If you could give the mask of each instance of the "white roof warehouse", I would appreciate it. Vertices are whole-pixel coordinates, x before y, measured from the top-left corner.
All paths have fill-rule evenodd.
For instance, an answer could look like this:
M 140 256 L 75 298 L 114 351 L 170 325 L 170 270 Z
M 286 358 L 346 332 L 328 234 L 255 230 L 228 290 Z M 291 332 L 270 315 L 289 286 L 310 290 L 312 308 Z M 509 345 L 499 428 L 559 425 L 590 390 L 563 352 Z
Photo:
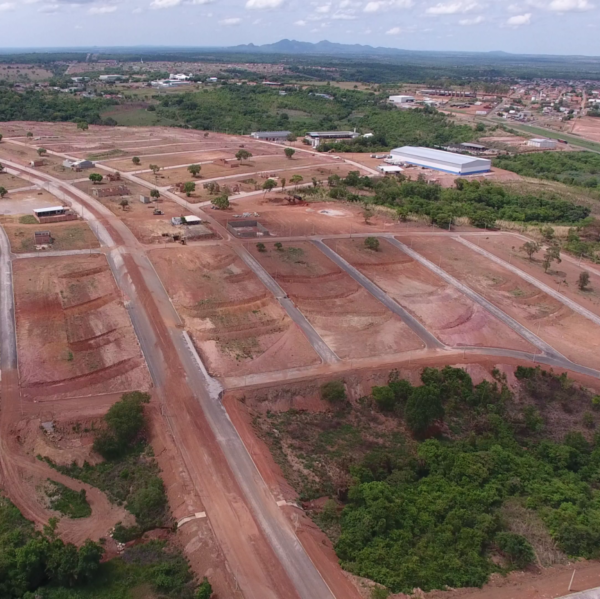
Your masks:
M 405 146 L 391 150 L 392 161 L 396 164 L 400 162 L 414 165 L 459 175 L 466 175 L 489 172 L 491 168 L 491 160 L 483 158 L 463 155 L 445 151 L 427 148 L 417 147 Z

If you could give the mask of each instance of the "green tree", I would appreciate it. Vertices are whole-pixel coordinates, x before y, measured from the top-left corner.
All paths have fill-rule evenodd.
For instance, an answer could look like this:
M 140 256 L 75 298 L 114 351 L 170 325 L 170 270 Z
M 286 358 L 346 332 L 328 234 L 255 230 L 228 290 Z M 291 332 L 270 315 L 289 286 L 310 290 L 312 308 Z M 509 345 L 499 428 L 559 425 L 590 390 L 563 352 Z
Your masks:
M 150 197 L 156 199 L 160 198 L 160 193 L 158 189 L 152 189 L 150 192 Z
M 326 383 L 321 386 L 321 399 L 333 404 L 340 404 L 346 400 L 346 393 L 343 381 L 339 380 L 335 380 Z
M 26 136 L 29 140 L 30 139 L 33 137 L 33 133 L 29 131 L 30 132 L 27 132 Z
M 582 271 L 579 275 L 577 284 L 579 289 L 583 291 L 585 291 L 588 287 L 590 280 L 590 276 L 589 272 L 585 271 Z
M 199 164 L 193 164 L 189 166 L 188 165 L 188 170 L 193 177 L 197 177 L 199 174 L 201 170 L 201 165 Z
M 284 153 L 287 158 L 291 160 L 293 156 L 296 152 L 296 150 L 292 148 L 288 147 L 287 146 L 284 150 Z
M 364 244 L 366 248 L 375 251 L 379 251 L 380 247 L 380 243 L 378 238 L 374 237 L 368 237 L 364 239 Z
M 8 192 L 5 187 L 0 186 L 0 198 L 4 198 L 4 197 Z
M 211 599 L 213 592 L 212 586 L 205 576 L 196 590 L 195 599 Z
M 274 245 L 275 248 L 279 251 L 283 251 L 283 244 L 280 242 L 276 242 Z
M 277 186 L 277 182 L 273 179 L 270 178 L 264 181 L 263 188 L 267 193 L 271 191 Z
M 395 407 L 397 403 L 396 397 L 394 391 L 388 386 L 379 386 L 381 387 L 374 386 L 371 391 L 373 398 L 380 410 L 385 411 L 392 411 Z
M 1 142 L 3 138 L 3 134 L 0 134 L 0 142 Z
M 132 158 L 132 163 L 137 166 L 141 164 L 141 161 L 139 157 L 135 156 L 133 157 Z
M 286 182 L 286 178 L 281 178 L 280 184 L 281 186 L 281 190 L 283 191 L 285 189 L 287 181 Z
M 525 252 L 531 261 L 534 254 L 541 250 L 541 245 L 537 242 L 533 241 L 528 241 L 522 245 L 519 249 L 519 251 Z
M 555 236 L 555 231 L 553 227 L 549 226 L 545 226 L 540 228 L 540 233 L 544 239 L 545 241 L 549 242 L 553 240 Z
M 244 149 L 240 149 L 235 155 L 235 157 L 240 163 L 252 157 L 252 153 Z
M 371 206 L 367 205 L 366 204 L 363 208 L 363 216 L 365 224 L 370 224 L 370 220 L 372 219 L 375 214 L 374 210 Z
M 149 168 L 153 173 L 156 177 L 157 174 L 160 170 L 160 166 L 159 166 L 155 164 L 151 164 L 150 163 Z
M 124 209 L 129 206 L 129 200 L 126 198 L 122 198 L 119 203 L 122 208 L 122 210 L 126 210 Z
M 230 205 L 230 201 L 226 195 L 221 195 L 216 197 L 210 202 L 218 209 L 223 210 L 224 210 L 228 209 Z
M 302 176 L 298 174 L 294 174 L 291 178 L 290 181 L 293 185 L 297 186 L 299 183 L 303 181 L 303 177 Z
M 499 532 L 495 537 L 495 542 L 498 548 L 504 556 L 508 558 L 513 566 L 519 569 L 523 569 L 534 561 L 535 555 L 532 547 L 528 541 L 521 535 L 509 532 Z
M 46 154 L 47 152 L 48 151 L 44 148 L 41 148 L 41 147 L 37 149 L 37 152 L 38 156 L 42 156 Z
M 183 187 L 183 190 L 187 197 L 190 197 L 192 192 L 194 192 L 196 187 L 194 182 L 186 182 Z
M 544 255 L 543 266 L 545 272 L 548 272 L 553 261 L 554 262 L 561 263 L 560 252 L 560 248 L 558 244 L 553 244 L 548 247 Z
M 98 173 L 91 173 L 89 176 L 89 180 L 95 185 L 101 183 L 103 179 L 102 175 Z
M 87 122 L 83 121 L 79 121 L 77 124 L 77 128 L 80 130 L 85 131 L 89 129 L 89 126 Z
M 424 433 L 433 423 L 443 418 L 445 413 L 441 400 L 439 388 L 427 385 L 423 385 L 414 389 L 406 404 L 405 411 L 405 418 L 408 426 L 412 432 L 419 435 Z
M 266 252 L 266 247 L 264 243 L 260 242 L 256 244 L 256 246 L 257 250 L 262 253 Z

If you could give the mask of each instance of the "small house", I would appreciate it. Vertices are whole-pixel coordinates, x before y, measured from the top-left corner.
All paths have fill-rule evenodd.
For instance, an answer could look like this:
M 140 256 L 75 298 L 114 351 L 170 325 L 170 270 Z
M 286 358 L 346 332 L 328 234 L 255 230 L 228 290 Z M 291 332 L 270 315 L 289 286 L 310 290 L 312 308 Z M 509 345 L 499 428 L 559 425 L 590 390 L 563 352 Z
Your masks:
M 36 159 L 38 160 L 34 160 L 30 161 L 30 166 L 33 167 L 41 167 L 45 165 L 45 160 L 41 159 Z
M 151 202 L 151 198 L 149 196 L 141 195 L 140 196 L 140 202 L 144 204 L 148 204 Z
M 124 185 L 118 185 L 120 186 L 104 187 L 96 187 L 92 188 L 91 193 L 94 197 L 99 198 L 114 197 L 125 196 L 130 195 L 130 190 Z
M 34 239 L 35 245 L 48 245 L 53 243 L 53 239 L 50 231 L 34 231 Z

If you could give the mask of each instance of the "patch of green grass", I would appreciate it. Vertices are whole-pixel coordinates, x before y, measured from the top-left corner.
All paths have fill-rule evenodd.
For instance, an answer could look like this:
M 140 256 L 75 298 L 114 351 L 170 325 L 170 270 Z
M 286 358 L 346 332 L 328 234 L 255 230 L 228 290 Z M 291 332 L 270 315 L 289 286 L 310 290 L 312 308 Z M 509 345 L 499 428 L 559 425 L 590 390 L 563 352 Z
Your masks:
M 144 108 L 132 107 L 123 107 L 116 110 L 105 111 L 102 115 L 103 118 L 113 118 L 119 126 L 168 126 L 176 124 L 175 120 L 161 117 L 156 111 L 149 111 Z
M 38 222 L 34 216 L 32 215 L 24 215 L 19 218 L 19 223 L 28 225 L 31 224 L 37 224 Z
M 86 493 L 84 489 L 78 492 L 73 490 L 58 482 L 48 479 L 45 492 L 49 500 L 49 504 L 51 509 L 59 512 L 66 517 L 74 519 L 85 518 L 89 517 L 92 511 L 86 497 Z

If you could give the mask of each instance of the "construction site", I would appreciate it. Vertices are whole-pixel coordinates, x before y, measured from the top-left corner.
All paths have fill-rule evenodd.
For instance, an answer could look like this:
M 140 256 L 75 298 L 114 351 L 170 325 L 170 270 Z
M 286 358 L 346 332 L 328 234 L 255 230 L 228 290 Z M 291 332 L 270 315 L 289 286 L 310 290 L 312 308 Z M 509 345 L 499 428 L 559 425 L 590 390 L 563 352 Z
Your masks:
M 96 488 L 57 473 L 36 456 L 47 456 L 59 464 L 99 460 L 92 450 L 92 428 L 125 391 L 149 392 L 150 440 L 165 486 L 179 544 L 197 576 L 209 575 L 216 597 L 224 599 L 358 599 L 371 597 L 373 583 L 342 569 L 330 538 L 319 527 L 267 442 L 281 433 L 267 423 L 265 437 L 258 434 L 260 419 L 292 410 L 315 415 L 329 410 L 319 393 L 322 384 L 343 379 L 357 405 L 394 371 L 416 384 L 424 367 L 463 367 L 478 384 L 498 370 L 512 386 L 516 366 L 552 368 L 596 393 L 600 393 L 600 268 L 565 255 L 551 275 L 517 249 L 529 239 L 520 233 L 480 230 L 463 223 L 445 231 L 418 220 L 402 221 L 381 209 L 366 219 L 359 203 L 295 197 L 295 188 L 324 186 L 331 174 L 379 175 L 368 161 L 298 147 L 290 160 L 278 143 L 191 129 L 102 127 L 81 131 L 72 123 L 3 122 L 0 150 L 6 196 L 0 200 L 0 395 L 0 480 L 7 497 L 40 528 L 54 514 L 35 490 L 49 475 L 75 490 L 86 488 L 93 515 L 84 520 L 60 520 L 60 537 L 79 543 L 88 537 L 109 539 L 116 523 L 131 520 L 131 515 Z M 557 597 L 552 588 L 567 585 L 571 570 L 559 564 L 529 578 L 516 573 L 478 589 L 434 591 L 420 596 L 435 599 L 508 599 L 512 597 Z M 32 211 L 54 207 L 67 209 L 75 220 L 46 224 L 35 221 Z M 579 585 L 597 583 L 600 566 L 592 561 L 582 564 Z M 575 281 L 584 269 L 591 277 L 589 293 L 560 281 Z M 78 173 L 61 165 L 63 161 L 85 159 L 95 165 Z M 229 208 L 219 210 L 211 200 L 229 188 Z M 41 145 L 48 151 L 42 166 L 31 166 Z M 235 157 L 241 147 L 252 155 L 245 161 Z M 192 165 L 202 166 L 197 177 L 187 170 Z M 195 191 L 184 192 L 186 182 L 195 182 Z M 270 191 L 263 184 L 271 177 L 276 183 Z M 111 539 L 110 552 L 120 551 Z

